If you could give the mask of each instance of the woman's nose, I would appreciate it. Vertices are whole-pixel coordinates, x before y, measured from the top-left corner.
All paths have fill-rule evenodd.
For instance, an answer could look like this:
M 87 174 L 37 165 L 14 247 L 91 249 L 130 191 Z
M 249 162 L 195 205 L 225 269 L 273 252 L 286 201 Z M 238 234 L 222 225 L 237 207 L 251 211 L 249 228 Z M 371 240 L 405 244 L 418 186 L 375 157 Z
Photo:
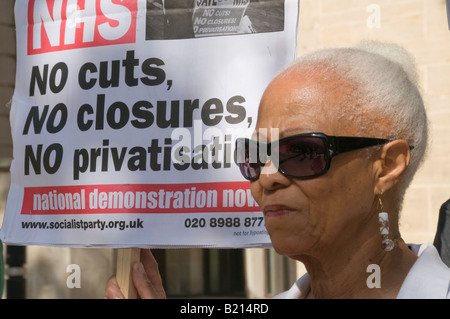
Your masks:
M 261 168 L 261 172 L 258 181 L 262 188 L 269 190 L 272 190 L 277 188 L 284 187 L 290 184 L 290 178 L 282 174 L 272 160 L 268 160 L 265 165 Z

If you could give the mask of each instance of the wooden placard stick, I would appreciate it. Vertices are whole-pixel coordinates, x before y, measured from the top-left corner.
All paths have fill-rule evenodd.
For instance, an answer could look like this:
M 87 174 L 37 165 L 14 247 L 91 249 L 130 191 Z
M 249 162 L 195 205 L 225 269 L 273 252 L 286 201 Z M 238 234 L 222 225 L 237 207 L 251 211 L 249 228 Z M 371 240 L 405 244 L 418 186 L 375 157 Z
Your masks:
M 132 281 L 132 270 L 133 264 L 140 261 L 140 248 L 118 248 L 117 261 L 116 278 L 120 288 L 125 298 L 130 299 L 137 299 L 137 292 L 134 285 Z

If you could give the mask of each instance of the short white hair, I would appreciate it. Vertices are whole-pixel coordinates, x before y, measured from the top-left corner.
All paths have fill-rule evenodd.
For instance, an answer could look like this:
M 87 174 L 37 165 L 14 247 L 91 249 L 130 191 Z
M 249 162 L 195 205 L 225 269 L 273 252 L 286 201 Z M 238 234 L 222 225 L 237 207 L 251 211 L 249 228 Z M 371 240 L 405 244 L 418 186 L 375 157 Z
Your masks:
M 377 124 L 370 118 L 359 116 L 363 111 L 370 110 L 381 120 L 385 119 L 390 125 L 389 132 L 383 132 L 386 136 L 366 136 L 370 137 L 381 137 L 393 139 L 404 139 L 415 148 L 411 153 L 411 162 L 400 184 L 401 199 L 424 158 L 427 149 L 428 131 L 428 122 L 423 101 L 420 92 L 414 59 L 405 49 L 396 44 L 371 41 L 364 41 L 351 48 L 335 48 L 319 50 L 300 58 L 281 75 L 298 72 L 322 70 L 326 77 L 327 72 L 332 71 L 345 81 L 352 84 L 351 92 L 342 108 L 342 116 L 360 120 L 358 134 L 365 136 L 377 131 Z

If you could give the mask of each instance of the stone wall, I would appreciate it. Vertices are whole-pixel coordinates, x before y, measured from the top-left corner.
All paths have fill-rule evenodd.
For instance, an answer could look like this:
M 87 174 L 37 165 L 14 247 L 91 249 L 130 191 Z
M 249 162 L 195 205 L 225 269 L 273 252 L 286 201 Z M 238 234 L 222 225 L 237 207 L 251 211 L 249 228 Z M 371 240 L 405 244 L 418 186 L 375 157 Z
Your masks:
M 6 0 L 2 2 L 2 10 L 0 10 L 0 64 L 1 68 L 0 79 L 0 168 L 8 168 L 10 160 L 12 156 L 12 148 L 11 135 L 9 123 L 9 113 L 10 101 L 13 94 L 15 77 L 15 66 L 16 62 L 15 55 L 15 39 L 13 11 L 14 1 L 12 0 Z

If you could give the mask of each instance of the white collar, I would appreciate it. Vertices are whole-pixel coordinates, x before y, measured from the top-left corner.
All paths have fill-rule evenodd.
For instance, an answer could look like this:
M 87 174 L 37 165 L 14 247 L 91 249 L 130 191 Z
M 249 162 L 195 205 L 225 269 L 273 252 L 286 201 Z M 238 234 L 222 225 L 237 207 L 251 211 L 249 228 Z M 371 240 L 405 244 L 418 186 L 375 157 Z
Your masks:
M 416 299 L 420 298 L 435 299 L 443 299 L 450 298 L 449 292 L 450 282 L 450 270 L 442 261 L 437 250 L 431 243 L 420 245 L 409 245 L 411 249 L 418 257 L 408 273 L 397 296 L 398 299 Z
M 450 270 L 442 261 L 436 249 L 431 243 L 420 245 L 409 245 L 411 249 L 418 257 L 418 258 L 411 268 L 406 277 L 398 294 L 397 299 L 416 299 L 420 298 L 435 299 L 443 299 L 450 298 L 449 288 L 450 286 Z M 310 290 L 310 277 L 307 273 L 298 279 L 290 289 L 282 293 L 275 296 L 276 299 L 304 299 Z
M 273 297 L 275 299 L 305 299 L 310 290 L 310 277 L 308 273 L 306 273 L 296 281 L 288 290 L 281 293 Z

